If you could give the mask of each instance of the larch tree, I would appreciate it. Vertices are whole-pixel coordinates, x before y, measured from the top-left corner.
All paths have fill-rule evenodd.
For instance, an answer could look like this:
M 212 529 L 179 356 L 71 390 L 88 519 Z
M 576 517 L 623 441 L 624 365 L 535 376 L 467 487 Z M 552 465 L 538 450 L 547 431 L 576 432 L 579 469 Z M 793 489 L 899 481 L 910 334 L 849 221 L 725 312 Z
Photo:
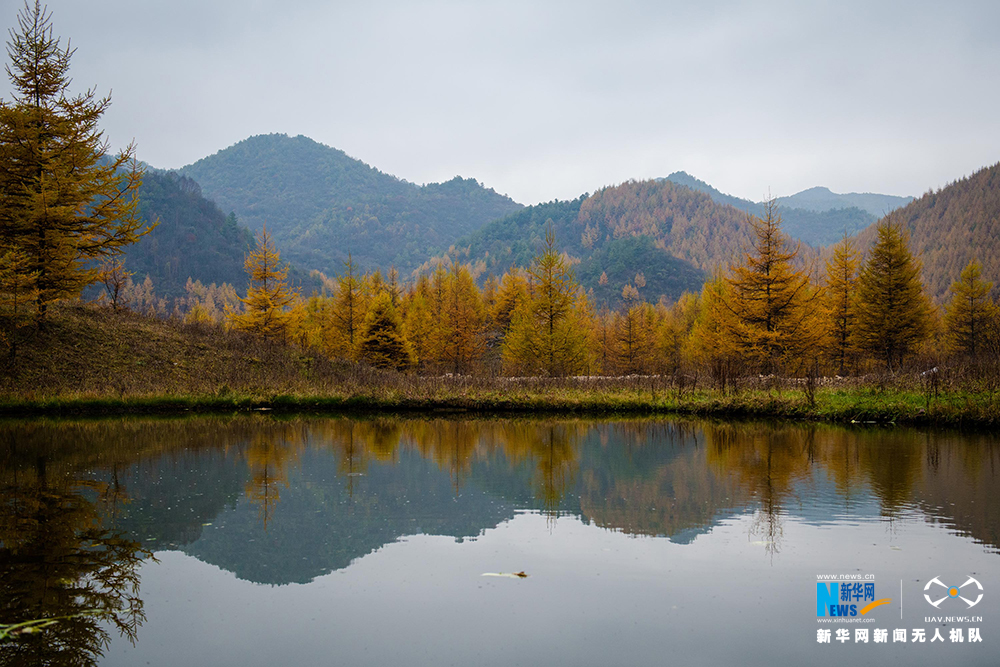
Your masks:
M 923 289 L 920 264 L 912 255 L 908 247 L 908 237 L 899 218 L 891 213 L 878 222 L 876 228 L 877 238 L 862 269 L 858 283 L 858 340 L 862 348 L 884 361 L 888 370 L 898 370 L 905 358 L 928 336 L 931 320 L 931 308 Z
M 375 367 L 404 371 L 413 367 L 416 360 L 412 347 L 405 337 L 399 316 L 392 302 L 391 293 L 382 290 L 373 300 L 369 308 L 359 342 L 359 357 Z
M 837 367 L 839 375 L 844 375 L 846 367 L 856 354 L 857 298 L 858 271 L 860 264 L 860 254 L 852 238 L 845 236 L 834 248 L 834 254 L 826 264 L 825 300 L 828 317 L 828 349 L 830 358 Z
M 49 14 L 37 1 L 33 6 L 26 4 L 17 17 L 18 28 L 11 30 L 7 50 L 10 61 L 6 68 L 13 94 L 12 101 L 0 101 L 0 246 L 16 248 L 28 258 L 26 270 L 35 284 L 37 317 L 43 316 L 50 302 L 79 295 L 84 288 L 98 279 L 97 260 L 118 254 L 148 231 L 139 214 L 137 192 L 143 178 L 131 145 L 115 156 L 108 156 L 109 146 L 97 124 L 110 104 L 110 97 L 97 97 L 93 90 L 70 97 L 69 66 L 74 51 L 54 37 Z
M 550 225 L 546 231 L 545 245 L 541 254 L 535 257 L 528 271 L 528 292 L 526 300 L 516 310 L 503 345 L 504 366 L 508 373 L 536 373 L 552 376 L 562 376 L 579 372 L 587 367 L 586 328 L 579 320 L 576 308 L 579 289 L 567 261 L 556 252 L 554 234 Z
M 484 336 L 485 312 L 477 287 L 467 266 L 454 262 L 450 273 L 444 313 L 445 321 L 438 324 L 446 334 L 439 353 L 441 360 L 450 371 L 456 374 L 471 372 L 474 364 L 485 351 L 485 340 Z
M 328 324 L 324 333 L 324 339 L 327 352 L 335 356 L 352 360 L 357 359 L 357 348 L 366 314 L 363 302 L 363 284 L 351 254 L 348 254 L 348 258 L 344 263 L 344 270 L 336 279 L 336 292 L 334 296 Z
M 763 371 L 774 372 L 787 362 L 800 362 L 817 343 L 816 294 L 806 273 L 795 269 L 793 262 L 798 255 L 798 248 L 791 249 L 787 238 L 781 229 L 781 219 L 774 200 L 766 201 L 763 217 L 748 214 L 747 219 L 752 231 L 752 247 L 743 253 L 742 263 L 732 266 L 726 280 L 729 288 L 726 304 L 742 325 L 729 333 L 737 338 L 746 358 L 756 360 Z
M 247 254 L 245 268 L 249 277 L 247 296 L 241 299 L 246 310 L 242 313 L 230 312 L 227 320 L 233 328 L 254 333 L 264 337 L 283 340 L 288 336 L 289 316 L 287 309 L 298 296 L 287 284 L 287 266 L 282 265 L 279 254 L 265 227 L 256 237 L 256 249 Z
M 989 296 L 994 283 L 982 280 L 981 265 L 977 260 L 972 260 L 962 271 L 959 279 L 950 286 L 951 297 L 946 307 L 945 324 L 950 343 L 955 351 L 967 357 L 974 363 L 983 351 L 985 338 L 990 328 L 991 319 L 995 317 L 996 308 Z

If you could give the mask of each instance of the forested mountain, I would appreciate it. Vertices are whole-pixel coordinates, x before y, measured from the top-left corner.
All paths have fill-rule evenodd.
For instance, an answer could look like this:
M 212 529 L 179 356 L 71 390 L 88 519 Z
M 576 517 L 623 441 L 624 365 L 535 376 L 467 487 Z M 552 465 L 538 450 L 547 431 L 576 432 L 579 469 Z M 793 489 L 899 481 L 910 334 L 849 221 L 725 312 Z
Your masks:
M 946 296 L 949 288 L 970 260 L 977 259 L 981 262 L 983 280 L 1000 283 L 1000 162 L 957 181 L 935 192 L 928 192 L 897 212 L 910 234 L 910 247 L 923 263 L 923 276 L 929 296 L 940 301 Z M 874 228 L 868 228 L 858 235 L 860 248 L 868 248 L 875 236 Z
M 779 211 L 783 220 L 783 229 L 791 237 L 817 247 L 833 244 L 840 240 L 845 233 L 854 234 L 874 222 L 887 212 L 908 202 L 912 198 L 873 194 L 836 194 L 823 187 L 816 187 L 789 197 L 778 198 Z M 761 215 L 764 209 L 761 204 L 723 193 L 702 181 L 682 171 L 668 175 L 667 180 L 707 194 L 717 203 L 729 205 L 739 210 Z
M 188 277 L 206 284 L 224 282 L 241 286 L 247 281 L 243 265 L 245 254 L 254 244 L 252 233 L 238 223 L 234 215 L 225 216 L 215 203 L 204 198 L 197 183 L 185 176 L 149 170 L 145 175 L 139 193 L 141 214 L 147 222 L 159 221 L 159 225 L 126 252 L 125 261 L 127 270 L 134 272 L 133 279 L 141 282 L 148 274 L 158 295 L 169 298 L 183 295 Z
M 188 277 L 205 285 L 229 283 L 242 293 L 247 283 L 244 261 L 247 251 L 255 246 L 253 236 L 247 228 L 241 225 L 234 214 L 226 216 L 215 203 L 204 197 L 198 184 L 190 178 L 173 173 L 147 170 L 139 193 L 141 214 L 147 222 L 158 221 L 159 225 L 125 253 L 125 269 L 134 272 L 133 279 L 141 283 L 147 275 L 151 278 L 157 296 L 168 299 L 184 295 Z M 307 290 L 318 285 L 315 280 L 294 269 L 290 273 L 291 281 Z
M 522 206 L 471 179 L 457 177 L 445 183 L 418 186 L 382 172 L 337 150 L 302 136 L 274 134 L 252 137 L 180 170 L 200 184 L 206 196 L 217 202 L 223 210 L 233 210 L 252 231 L 266 225 L 282 252 L 283 258 L 304 269 L 317 269 L 331 275 L 341 271 L 349 251 L 362 269 L 388 268 L 392 264 L 405 274 L 420 264 L 434 251 L 445 249 L 457 239 L 476 230 L 484 224 L 517 210 Z
M 501 273 L 512 266 L 527 266 L 542 243 L 546 222 L 551 221 L 558 247 L 578 264 L 575 275 L 585 289 L 593 289 L 596 300 L 619 298 L 625 284 L 636 283 L 636 273 L 642 273 L 645 286 L 640 288 L 640 296 L 655 302 L 661 294 L 674 299 L 686 290 L 699 290 L 708 272 L 729 262 L 738 248 L 750 240 L 743 213 L 731 207 L 717 204 L 706 194 L 663 180 L 651 180 L 604 188 L 590 196 L 571 201 L 557 201 L 530 207 L 495 222 L 456 243 L 463 261 L 469 261 L 487 273 Z M 601 285 L 602 272 L 608 279 Z

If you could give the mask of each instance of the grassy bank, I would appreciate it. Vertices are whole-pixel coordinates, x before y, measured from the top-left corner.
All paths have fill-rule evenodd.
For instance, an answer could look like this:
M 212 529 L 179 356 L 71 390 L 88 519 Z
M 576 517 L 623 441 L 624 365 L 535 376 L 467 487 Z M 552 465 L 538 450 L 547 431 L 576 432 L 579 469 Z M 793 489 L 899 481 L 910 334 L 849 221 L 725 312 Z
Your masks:
M 423 377 L 385 372 L 349 363 L 338 363 L 290 346 L 278 345 L 214 327 L 188 325 L 79 305 L 61 306 L 40 328 L 22 333 L 16 359 L 6 362 L 0 387 L 0 415 L 72 414 L 77 415 L 179 413 L 188 412 L 224 413 L 258 410 L 293 412 L 395 412 L 562 413 L 604 415 L 673 414 L 703 416 L 801 419 L 843 423 L 864 422 L 984 427 L 1000 424 L 1000 404 L 997 391 L 944 389 L 934 393 L 882 380 L 872 387 L 856 381 L 830 382 L 816 389 L 812 403 L 800 383 L 772 381 L 767 388 L 749 384 L 739 391 L 723 393 L 696 382 L 680 388 L 668 377 L 584 378 L 553 378 Z

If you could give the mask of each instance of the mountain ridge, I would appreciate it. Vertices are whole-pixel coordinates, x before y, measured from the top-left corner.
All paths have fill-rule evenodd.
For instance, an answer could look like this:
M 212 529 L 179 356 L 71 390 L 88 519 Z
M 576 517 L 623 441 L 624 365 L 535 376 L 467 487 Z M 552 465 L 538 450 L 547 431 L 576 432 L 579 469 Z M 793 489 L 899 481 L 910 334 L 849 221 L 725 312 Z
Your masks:
M 447 182 L 417 185 L 383 172 L 341 151 L 300 135 L 269 134 L 255 135 L 178 170 L 198 182 L 206 196 L 216 201 L 223 210 L 233 210 L 252 231 L 267 225 L 285 258 L 304 269 L 315 269 L 331 275 L 340 271 L 350 252 L 362 270 L 395 266 L 406 274 L 431 255 L 490 221 L 522 208 L 521 204 L 480 184 L 476 179 L 456 177 Z

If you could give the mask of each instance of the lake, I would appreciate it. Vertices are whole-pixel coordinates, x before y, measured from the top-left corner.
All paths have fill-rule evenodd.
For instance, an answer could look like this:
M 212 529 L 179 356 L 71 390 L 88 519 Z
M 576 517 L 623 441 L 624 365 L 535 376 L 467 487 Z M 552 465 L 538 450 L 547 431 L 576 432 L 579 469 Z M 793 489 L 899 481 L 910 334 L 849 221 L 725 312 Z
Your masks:
M 0 665 L 701 665 L 1000 664 L 1000 436 L 986 433 L 782 423 L 738 423 L 682 420 L 287 418 L 260 415 L 225 418 L 0 421 L 0 624 L 57 618 L 33 632 L 16 632 L 0 645 Z

